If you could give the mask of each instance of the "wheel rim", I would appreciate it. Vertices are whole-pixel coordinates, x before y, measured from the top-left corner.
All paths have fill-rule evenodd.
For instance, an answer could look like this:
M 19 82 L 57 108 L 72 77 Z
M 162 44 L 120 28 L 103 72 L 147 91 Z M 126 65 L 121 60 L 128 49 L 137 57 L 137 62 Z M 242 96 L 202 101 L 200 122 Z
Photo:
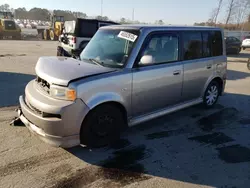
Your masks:
M 105 116 L 105 114 L 100 116 L 96 119 L 96 121 L 92 127 L 93 132 L 98 136 L 103 137 L 107 136 L 110 132 L 112 129 L 114 122 L 114 118 L 106 114 Z
M 54 32 L 52 30 L 50 33 L 50 39 L 53 40 L 54 40 Z
M 208 89 L 206 97 L 206 101 L 207 105 L 211 106 L 212 105 L 216 102 L 218 95 L 218 89 L 216 85 L 213 85 Z

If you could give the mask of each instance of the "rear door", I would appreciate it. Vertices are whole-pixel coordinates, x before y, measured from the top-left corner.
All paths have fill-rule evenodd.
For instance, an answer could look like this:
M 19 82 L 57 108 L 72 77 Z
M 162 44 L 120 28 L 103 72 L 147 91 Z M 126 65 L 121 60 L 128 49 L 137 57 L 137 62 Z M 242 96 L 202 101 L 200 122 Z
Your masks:
M 214 37 L 213 33 L 206 31 L 184 31 L 182 35 L 183 45 L 182 43 L 183 49 L 183 54 L 184 76 L 183 85 L 182 98 L 182 102 L 197 99 L 202 96 L 203 90 L 206 83 L 209 78 L 213 75 L 214 65 L 214 59 L 212 56 L 212 41 Z M 222 53 L 222 49 L 215 49 L 218 53 Z

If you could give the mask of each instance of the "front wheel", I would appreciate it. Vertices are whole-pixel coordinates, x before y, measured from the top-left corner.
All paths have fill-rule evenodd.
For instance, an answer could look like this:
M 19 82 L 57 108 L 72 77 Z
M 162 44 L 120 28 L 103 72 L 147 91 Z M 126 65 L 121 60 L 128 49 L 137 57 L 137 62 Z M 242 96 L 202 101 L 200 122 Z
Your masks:
M 218 82 L 214 81 L 212 81 L 208 86 L 205 92 L 203 99 L 203 103 L 206 108 L 208 108 L 213 107 L 216 103 L 219 97 L 219 92 L 220 90 Z
M 237 55 L 240 54 L 241 50 L 241 48 L 238 48 L 236 52 Z
M 125 121 L 122 113 L 120 109 L 113 105 L 108 104 L 104 104 L 97 107 L 91 111 L 83 122 L 80 134 L 81 144 L 86 145 L 89 147 L 100 147 L 105 146 L 119 138 L 120 134 L 121 131 L 125 124 Z

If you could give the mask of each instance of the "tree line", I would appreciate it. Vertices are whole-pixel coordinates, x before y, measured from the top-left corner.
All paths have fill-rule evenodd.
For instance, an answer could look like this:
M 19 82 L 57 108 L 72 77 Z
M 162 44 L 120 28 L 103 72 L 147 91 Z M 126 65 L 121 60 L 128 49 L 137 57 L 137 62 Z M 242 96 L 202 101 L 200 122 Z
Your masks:
M 29 10 L 25 10 L 27 9 L 25 7 L 21 7 L 16 9 L 11 8 L 10 5 L 6 4 L 2 5 L 0 5 L 0 11 L 11 11 L 16 19 L 26 19 L 33 20 L 50 21 L 50 17 L 52 13 L 53 13 L 59 16 L 64 16 L 65 21 L 69 21 L 74 19 L 77 18 L 88 18 L 88 16 L 86 13 L 80 12 L 74 12 L 66 10 L 51 10 L 39 8 L 36 7 Z M 149 23 L 143 22 L 141 22 L 137 20 L 132 20 L 124 18 L 121 18 L 118 22 L 122 24 L 128 24 L 132 23 L 139 24 L 147 24 Z M 101 16 L 99 15 L 94 18 L 105 21 L 111 20 L 106 16 Z M 156 19 L 155 24 L 158 24 L 163 25 L 164 24 L 163 20 L 157 20 Z
M 195 25 L 204 26 L 216 26 L 221 27 L 225 29 L 232 30 L 250 30 L 250 0 L 218 0 L 218 3 L 216 7 L 212 10 L 208 20 L 206 22 L 196 23 L 195 24 Z M 222 14 L 223 14 L 224 18 L 223 20 L 219 21 L 218 17 Z

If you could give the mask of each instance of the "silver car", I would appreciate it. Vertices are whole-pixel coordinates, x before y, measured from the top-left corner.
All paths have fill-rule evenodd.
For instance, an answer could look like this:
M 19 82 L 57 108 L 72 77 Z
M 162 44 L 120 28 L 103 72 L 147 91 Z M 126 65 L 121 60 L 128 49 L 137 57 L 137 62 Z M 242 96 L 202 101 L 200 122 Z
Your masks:
M 21 108 L 18 111 L 19 117 L 26 126 L 43 140 L 53 145 L 67 148 L 81 144 L 93 147 L 101 147 L 117 139 L 123 129 L 196 104 L 203 103 L 205 107 L 211 107 L 217 102 L 218 98 L 224 91 L 226 79 L 227 60 L 223 32 L 220 28 L 207 27 L 151 26 L 116 25 L 101 28 L 95 35 L 80 55 L 80 60 L 63 57 L 42 57 L 38 60 L 35 70 L 38 77 L 27 84 L 24 95 L 19 98 Z

